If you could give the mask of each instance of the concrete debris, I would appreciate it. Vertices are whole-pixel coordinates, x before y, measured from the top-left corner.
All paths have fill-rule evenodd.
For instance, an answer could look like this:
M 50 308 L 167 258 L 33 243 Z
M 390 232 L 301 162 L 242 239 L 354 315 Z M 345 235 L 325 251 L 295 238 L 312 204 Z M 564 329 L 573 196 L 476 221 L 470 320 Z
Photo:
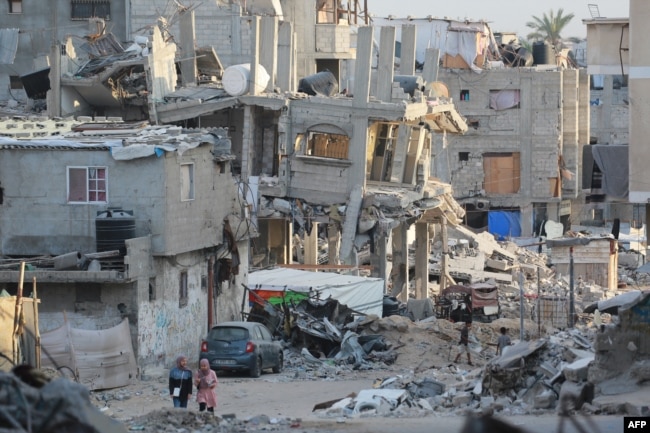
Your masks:
M 92 433 L 118 433 L 127 431 L 121 424 L 100 412 L 91 402 L 88 388 L 62 377 L 51 379 L 39 371 L 26 366 L 15 367 L 12 373 L 0 372 L 0 425 L 12 428 L 5 431 L 80 431 Z

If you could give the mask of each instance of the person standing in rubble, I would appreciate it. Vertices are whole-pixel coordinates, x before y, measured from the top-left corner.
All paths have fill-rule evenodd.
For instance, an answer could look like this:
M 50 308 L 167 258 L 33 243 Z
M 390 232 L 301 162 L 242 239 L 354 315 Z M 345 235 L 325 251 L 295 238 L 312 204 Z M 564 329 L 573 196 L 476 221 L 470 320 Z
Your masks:
M 187 357 L 181 354 L 176 360 L 176 366 L 170 370 L 169 377 L 169 391 L 173 401 L 174 407 L 187 408 L 187 403 L 192 394 L 193 382 L 193 378 L 192 371 L 187 368 Z
M 502 355 L 503 353 L 504 348 L 511 345 L 511 340 L 509 336 L 507 334 L 507 328 L 501 326 L 500 331 L 501 335 L 498 337 L 497 344 L 497 355 Z
M 202 412 L 206 410 L 213 413 L 217 403 L 216 389 L 218 382 L 218 380 L 215 372 L 210 368 L 209 361 L 205 358 L 200 360 L 199 369 L 195 377 L 194 381 L 197 388 L 197 401 L 199 404 L 199 411 Z
M 460 331 L 460 339 L 458 347 L 458 353 L 453 363 L 458 363 L 460 358 L 464 352 L 466 353 L 468 365 L 473 366 L 471 359 L 468 343 L 469 343 L 469 333 L 471 329 L 471 325 L 472 325 L 470 321 L 466 321 L 464 327 Z

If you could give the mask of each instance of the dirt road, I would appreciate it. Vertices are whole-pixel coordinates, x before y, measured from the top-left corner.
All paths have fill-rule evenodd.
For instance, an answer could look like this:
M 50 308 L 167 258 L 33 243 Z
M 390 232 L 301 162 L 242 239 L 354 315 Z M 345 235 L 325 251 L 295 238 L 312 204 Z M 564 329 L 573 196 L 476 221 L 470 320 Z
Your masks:
M 373 371 L 356 372 L 345 372 L 334 380 L 325 378 L 309 377 L 309 373 L 265 374 L 260 379 L 251 379 L 244 376 L 220 376 L 218 391 L 219 404 L 216 413 L 221 418 L 234 417 L 238 420 L 250 422 L 245 428 L 239 427 L 236 431 L 256 431 L 263 430 L 279 432 L 327 433 L 331 432 L 378 433 L 402 432 L 407 433 L 460 432 L 466 422 L 464 411 L 440 413 L 413 412 L 407 417 L 368 415 L 349 417 L 326 415 L 321 411 L 313 412 L 315 404 L 340 399 L 364 389 L 370 389 L 377 376 L 383 377 L 381 372 Z M 152 382 L 141 382 L 121 391 L 124 399 L 112 399 L 104 405 L 104 412 L 122 421 L 128 427 L 137 416 L 154 413 L 160 409 L 171 408 L 172 404 L 168 394 L 166 381 L 162 379 Z M 518 429 L 512 432 L 531 433 L 549 433 L 558 432 L 559 418 L 552 412 L 537 416 L 529 415 L 500 417 Z M 591 433 L 617 433 L 623 431 L 623 418 L 611 416 L 589 417 L 596 424 L 588 426 L 584 418 L 578 418 L 581 424 Z M 563 433 L 577 433 L 576 426 L 568 422 Z M 197 411 L 199 405 L 193 400 L 189 405 L 188 411 Z M 256 420 L 268 418 L 269 424 L 258 425 Z M 141 422 L 135 424 L 140 428 Z M 98 406 L 103 406 L 100 400 Z

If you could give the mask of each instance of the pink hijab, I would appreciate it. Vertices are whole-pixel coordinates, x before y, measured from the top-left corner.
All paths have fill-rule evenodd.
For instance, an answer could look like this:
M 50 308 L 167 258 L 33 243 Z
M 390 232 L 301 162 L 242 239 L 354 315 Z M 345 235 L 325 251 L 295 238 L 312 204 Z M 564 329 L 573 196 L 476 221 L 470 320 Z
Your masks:
M 199 366 L 201 367 L 205 366 L 209 368 L 205 371 L 200 368 L 199 367 L 198 373 L 200 376 L 200 378 L 205 378 L 209 376 L 211 372 L 210 368 L 209 367 L 209 361 L 204 358 L 200 360 Z

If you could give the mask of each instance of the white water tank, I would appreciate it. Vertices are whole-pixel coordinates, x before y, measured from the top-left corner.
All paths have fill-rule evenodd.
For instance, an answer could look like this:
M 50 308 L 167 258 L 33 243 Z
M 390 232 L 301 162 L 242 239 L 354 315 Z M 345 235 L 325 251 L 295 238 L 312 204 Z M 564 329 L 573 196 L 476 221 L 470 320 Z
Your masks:
M 225 69 L 222 78 L 222 83 L 225 91 L 232 96 L 240 96 L 248 93 L 251 73 L 250 68 L 250 64 L 241 64 L 237 65 L 233 65 Z M 258 72 L 255 85 L 258 91 L 264 91 L 268 84 L 270 77 L 263 66 L 258 65 Z

